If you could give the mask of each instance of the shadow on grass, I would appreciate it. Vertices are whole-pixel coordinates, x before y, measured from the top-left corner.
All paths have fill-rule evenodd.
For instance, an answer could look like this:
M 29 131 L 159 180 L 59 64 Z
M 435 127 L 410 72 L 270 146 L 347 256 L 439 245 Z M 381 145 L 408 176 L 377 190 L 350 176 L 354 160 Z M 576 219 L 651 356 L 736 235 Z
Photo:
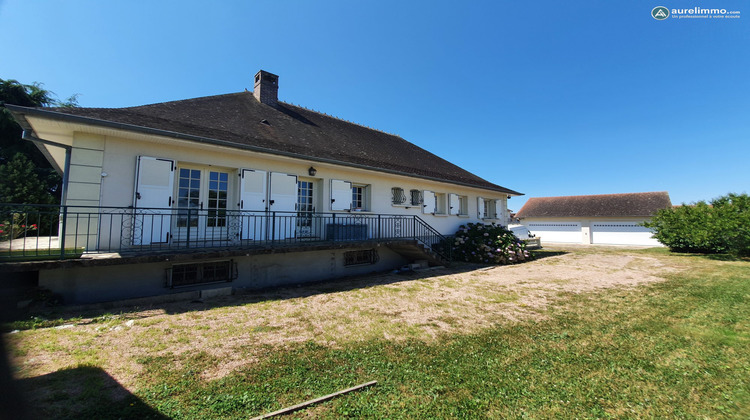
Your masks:
M 660 255 L 671 256 L 706 259 L 714 261 L 737 262 L 750 262 L 750 256 L 741 256 L 730 254 L 715 254 L 697 253 L 673 251 L 665 247 L 660 247 L 656 248 L 650 248 L 637 251 L 645 253 L 659 254 Z
M 67 369 L 40 376 L 17 381 L 19 389 L 27 401 L 29 418 L 82 419 L 165 419 L 169 418 L 156 411 L 123 387 L 105 371 L 97 367 L 83 366 L 75 368 Z
M 564 255 L 571 253 L 569 251 L 557 250 L 537 249 L 539 250 L 533 250 L 534 260 L 538 260 L 546 258 Z

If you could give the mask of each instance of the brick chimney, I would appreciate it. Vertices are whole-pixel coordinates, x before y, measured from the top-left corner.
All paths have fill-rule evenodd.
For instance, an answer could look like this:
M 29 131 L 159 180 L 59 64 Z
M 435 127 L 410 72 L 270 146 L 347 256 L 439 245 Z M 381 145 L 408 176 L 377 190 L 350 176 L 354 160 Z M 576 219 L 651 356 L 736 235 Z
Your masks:
M 255 75 L 253 95 L 260 102 L 272 106 L 276 105 L 278 101 L 278 76 L 268 72 L 261 70 Z

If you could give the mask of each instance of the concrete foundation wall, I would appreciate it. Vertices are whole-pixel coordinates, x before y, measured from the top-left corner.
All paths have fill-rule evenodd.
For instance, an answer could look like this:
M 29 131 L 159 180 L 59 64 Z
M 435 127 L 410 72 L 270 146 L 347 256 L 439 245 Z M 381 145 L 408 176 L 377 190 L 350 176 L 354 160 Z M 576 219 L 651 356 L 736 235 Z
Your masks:
M 370 247 L 319 251 L 297 252 L 190 261 L 196 263 L 231 259 L 237 264 L 238 278 L 230 283 L 221 283 L 174 288 L 166 288 L 166 270 L 172 266 L 172 262 L 67 268 L 63 269 L 43 270 L 39 271 L 39 286 L 48 289 L 62 297 L 65 304 L 86 304 L 161 295 L 178 294 L 191 291 L 231 287 L 247 289 L 258 289 L 311 282 L 342 277 L 367 274 L 391 270 L 410 262 L 385 246 L 377 246 L 379 261 L 374 264 L 351 266 L 344 266 L 344 252 L 362 249 L 374 249 Z

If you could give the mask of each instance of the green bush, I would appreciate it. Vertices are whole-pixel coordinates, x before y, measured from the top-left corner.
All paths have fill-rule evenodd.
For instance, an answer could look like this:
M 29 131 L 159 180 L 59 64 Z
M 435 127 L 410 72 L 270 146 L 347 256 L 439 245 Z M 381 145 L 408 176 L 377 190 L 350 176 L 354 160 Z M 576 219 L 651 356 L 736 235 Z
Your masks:
M 685 205 L 659 210 L 650 222 L 645 222 L 644 226 L 654 230 L 654 237 L 660 242 L 676 252 L 689 252 L 715 254 L 720 253 L 728 253 L 744 256 L 750 255 L 750 197 L 746 194 L 730 194 L 716 199 L 708 203 L 701 201 L 692 205 Z
M 525 243 L 519 239 L 503 226 L 493 223 L 489 225 L 478 223 L 471 223 L 460 226 L 454 238 L 454 249 L 453 254 L 455 260 L 478 263 L 509 264 L 521 262 L 532 258 L 531 252 L 527 251 Z

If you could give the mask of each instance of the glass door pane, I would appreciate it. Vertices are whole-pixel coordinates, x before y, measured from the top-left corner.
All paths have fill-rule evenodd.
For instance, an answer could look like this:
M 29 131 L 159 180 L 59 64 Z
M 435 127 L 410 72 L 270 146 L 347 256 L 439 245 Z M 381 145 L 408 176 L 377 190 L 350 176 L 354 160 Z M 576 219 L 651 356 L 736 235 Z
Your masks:
M 200 195 L 201 171 L 192 169 L 181 168 L 179 171 L 177 202 L 178 209 L 177 214 L 177 227 L 185 228 L 186 227 L 198 227 L 198 211 L 200 208 Z
M 311 228 L 314 209 L 314 202 L 313 189 L 314 183 L 310 181 L 298 180 L 298 193 L 297 206 L 298 216 L 296 221 L 297 225 L 297 233 L 299 237 L 312 236 Z
M 207 227 L 226 227 L 226 217 L 228 190 L 228 184 L 229 174 L 224 172 L 219 172 L 211 171 L 209 174 L 208 201 L 207 214 L 208 217 L 207 222 Z

